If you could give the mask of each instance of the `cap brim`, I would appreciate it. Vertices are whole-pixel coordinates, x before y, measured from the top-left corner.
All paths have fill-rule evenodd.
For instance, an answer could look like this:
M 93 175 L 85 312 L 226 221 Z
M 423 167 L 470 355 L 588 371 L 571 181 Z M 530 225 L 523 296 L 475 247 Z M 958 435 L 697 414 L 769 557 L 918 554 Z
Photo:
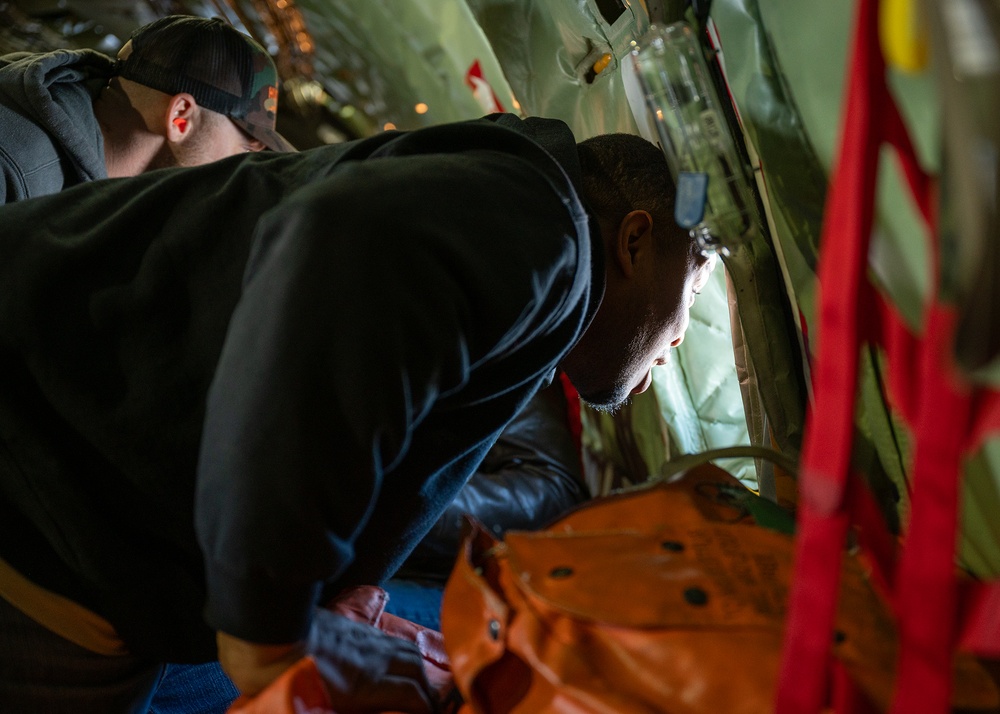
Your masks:
M 266 137 L 262 136 L 257 137 L 268 149 L 279 152 L 297 152 L 297 149 L 281 135 L 274 130 L 266 132 Z
M 296 148 L 275 130 L 257 125 L 252 125 L 240 119 L 229 117 L 231 121 L 251 137 L 263 143 L 267 149 L 279 152 L 298 152 Z

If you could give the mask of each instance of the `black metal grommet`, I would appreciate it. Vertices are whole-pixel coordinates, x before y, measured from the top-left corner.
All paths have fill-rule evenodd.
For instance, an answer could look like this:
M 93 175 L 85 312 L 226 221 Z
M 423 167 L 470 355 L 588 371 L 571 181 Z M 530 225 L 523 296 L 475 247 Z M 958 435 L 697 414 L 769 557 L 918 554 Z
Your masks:
M 490 638 L 495 641 L 499 638 L 500 630 L 500 625 L 499 621 L 495 619 L 491 619 L 488 623 L 488 633 Z
M 686 589 L 685 588 L 683 595 L 686 602 L 691 605 L 700 606 L 707 604 L 708 600 L 708 594 L 702 588 L 696 587 L 691 587 Z
M 661 542 L 661 547 L 665 550 L 673 552 L 679 552 L 683 551 L 685 547 L 684 547 L 683 543 L 676 541 L 668 541 Z
M 573 575 L 574 571 L 571 567 L 567 567 L 557 567 L 552 569 L 549 574 L 553 578 L 564 578 Z

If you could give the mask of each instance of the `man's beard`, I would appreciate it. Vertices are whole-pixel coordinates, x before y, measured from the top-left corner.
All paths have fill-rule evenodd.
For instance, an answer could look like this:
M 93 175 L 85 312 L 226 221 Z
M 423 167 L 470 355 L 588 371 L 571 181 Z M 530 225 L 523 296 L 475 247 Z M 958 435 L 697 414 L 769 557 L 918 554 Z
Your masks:
M 611 389 L 601 393 L 591 394 L 580 394 L 581 400 L 590 407 L 600 412 L 613 415 L 630 402 L 631 393 L 628 389 L 621 385 L 617 385 Z

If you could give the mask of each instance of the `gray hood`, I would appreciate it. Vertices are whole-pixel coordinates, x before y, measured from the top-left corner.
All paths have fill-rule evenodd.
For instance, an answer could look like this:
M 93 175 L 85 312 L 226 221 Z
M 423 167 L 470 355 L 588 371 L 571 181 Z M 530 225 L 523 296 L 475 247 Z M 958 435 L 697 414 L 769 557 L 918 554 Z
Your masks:
M 106 177 L 103 138 L 92 109 L 93 98 L 110 76 L 114 65 L 110 58 L 92 50 L 60 50 L 42 54 L 16 53 L 0 57 L 0 102 L 5 130 L 0 149 L 16 157 L 16 162 L 28 177 L 45 170 L 53 150 L 52 143 L 59 155 L 60 171 L 65 174 L 65 186 Z M 37 132 L 37 127 L 43 128 L 50 138 L 48 142 Z M 37 191 L 29 191 L 27 195 L 37 195 Z M 51 190 L 61 190 L 61 184 Z

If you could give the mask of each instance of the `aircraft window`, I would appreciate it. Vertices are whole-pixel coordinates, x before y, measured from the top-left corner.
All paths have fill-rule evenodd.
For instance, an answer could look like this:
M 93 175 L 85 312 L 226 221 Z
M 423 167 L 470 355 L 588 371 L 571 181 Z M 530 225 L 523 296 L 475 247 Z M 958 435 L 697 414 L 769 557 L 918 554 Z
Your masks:
M 609 25 L 613 25 L 616 20 L 625 12 L 626 6 L 623 0 L 595 0 L 597 7 L 604 19 Z

